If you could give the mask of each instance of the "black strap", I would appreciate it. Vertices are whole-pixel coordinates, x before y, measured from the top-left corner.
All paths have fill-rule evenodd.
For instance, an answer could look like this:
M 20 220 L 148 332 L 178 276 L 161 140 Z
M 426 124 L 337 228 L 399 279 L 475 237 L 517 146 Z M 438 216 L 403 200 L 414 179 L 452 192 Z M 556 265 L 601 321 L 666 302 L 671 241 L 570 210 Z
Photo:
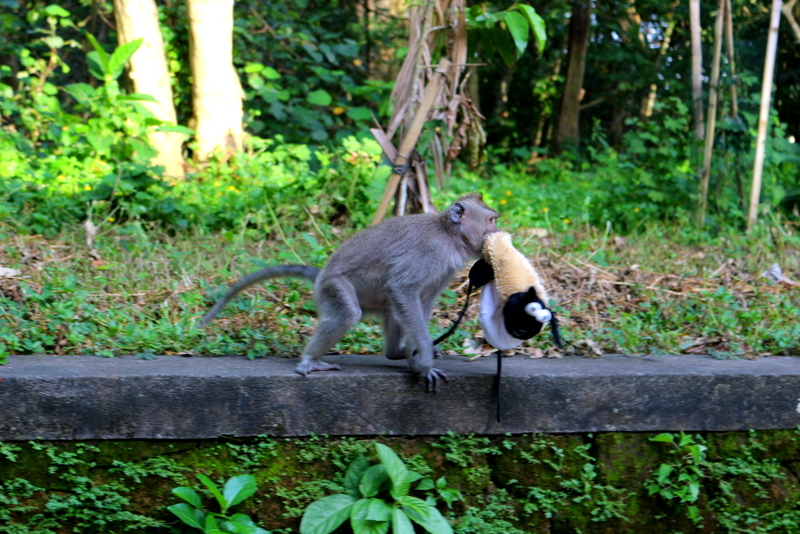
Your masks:
M 471 294 L 473 286 L 471 280 L 468 285 L 466 298 L 465 303 L 461 310 L 460 309 L 459 315 L 450 328 L 443 334 L 438 337 L 434 342 L 434 346 L 439 344 L 453 334 L 459 325 L 463 318 L 468 307 Z
M 497 350 L 497 370 L 495 380 L 495 387 L 496 409 L 496 419 L 499 424 L 501 421 L 501 405 L 500 386 L 502 366 L 502 351 Z

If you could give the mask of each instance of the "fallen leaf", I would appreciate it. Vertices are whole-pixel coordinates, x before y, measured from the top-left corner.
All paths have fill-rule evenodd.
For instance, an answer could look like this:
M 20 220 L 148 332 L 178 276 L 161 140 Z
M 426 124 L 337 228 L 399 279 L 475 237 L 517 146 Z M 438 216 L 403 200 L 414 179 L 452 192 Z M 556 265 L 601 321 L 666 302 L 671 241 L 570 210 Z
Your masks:
M 587 358 L 603 358 L 603 353 L 598 344 L 594 341 L 590 339 L 582 339 L 571 344 L 568 351 L 568 354 Z
M 10 268 L 0 267 L 0 278 L 11 278 L 19 276 L 22 272 L 19 270 Z

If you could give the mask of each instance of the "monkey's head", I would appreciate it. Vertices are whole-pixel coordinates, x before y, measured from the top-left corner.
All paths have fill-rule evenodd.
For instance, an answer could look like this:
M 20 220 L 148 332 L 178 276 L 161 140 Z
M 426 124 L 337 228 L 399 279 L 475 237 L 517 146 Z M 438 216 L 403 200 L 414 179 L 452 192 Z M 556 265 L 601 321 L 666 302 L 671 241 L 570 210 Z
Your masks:
M 484 203 L 481 195 L 477 193 L 471 193 L 461 197 L 443 214 L 448 224 L 463 242 L 472 258 L 480 258 L 483 254 L 483 245 L 487 236 L 498 231 L 496 224 L 499 214 Z

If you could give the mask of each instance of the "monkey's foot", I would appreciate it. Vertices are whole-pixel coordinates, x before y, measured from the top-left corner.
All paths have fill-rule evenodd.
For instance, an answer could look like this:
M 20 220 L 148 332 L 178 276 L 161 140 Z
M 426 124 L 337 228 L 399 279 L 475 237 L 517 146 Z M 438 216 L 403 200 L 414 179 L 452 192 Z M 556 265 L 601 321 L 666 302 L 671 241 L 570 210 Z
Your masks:
M 447 375 L 442 371 L 435 368 L 431 368 L 428 373 L 426 380 L 426 392 L 430 393 L 431 392 L 436 393 L 439 385 L 440 381 L 447 383 L 449 382 Z
M 312 372 L 320 371 L 341 370 L 340 365 L 326 363 L 320 360 L 312 360 L 308 361 L 303 361 L 297 365 L 295 371 L 302 376 L 306 376 Z

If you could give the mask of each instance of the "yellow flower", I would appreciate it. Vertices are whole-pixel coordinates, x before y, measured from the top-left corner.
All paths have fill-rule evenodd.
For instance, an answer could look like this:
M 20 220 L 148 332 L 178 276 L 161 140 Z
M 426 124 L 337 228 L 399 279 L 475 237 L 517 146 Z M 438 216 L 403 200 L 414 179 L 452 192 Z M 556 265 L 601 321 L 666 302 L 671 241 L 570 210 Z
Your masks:
M 108 220 L 110 222 L 114 222 L 115 220 L 115 218 L 113 217 L 108 217 L 107 221 Z
M 233 186 L 232 185 L 228 187 L 228 190 L 231 191 L 237 191 L 237 189 Z
M 340 106 L 337 106 L 333 108 L 332 111 L 334 115 L 339 115 L 343 114 L 346 110 L 344 107 Z
M 567 218 L 566 218 L 562 221 L 566 224 L 569 224 L 570 222 L 571 221 Z
M 549 212 L 549 208 L 548 207 L 544 207 L 542 211 L 545 213 Z
M 221 184 L 219 181 L 215 181 L 214 184 L 214 186 L 218 187 L 222 185 Z
M 635 212 L 639 212 L 640 210 L 640 208 L 639 207 L 635 207 L 634 210 Z
M 501 199 L 500 202 L 501 205 L 505 205 L 507 203 L 506 199 Z
M 362 65 L 363 63 L 361 59 L 356 58 L 356 59 L 353 60 L 353 64 L 358 67 Z
M 512 194 L 513 193 L 509 190 L 507 190 L 506 193 L 507 196 L 511 196 Z
M 91 186 L 87 185 L 85 187 L 84 185 L 84 190 L 88 191 L 92 189 Z

